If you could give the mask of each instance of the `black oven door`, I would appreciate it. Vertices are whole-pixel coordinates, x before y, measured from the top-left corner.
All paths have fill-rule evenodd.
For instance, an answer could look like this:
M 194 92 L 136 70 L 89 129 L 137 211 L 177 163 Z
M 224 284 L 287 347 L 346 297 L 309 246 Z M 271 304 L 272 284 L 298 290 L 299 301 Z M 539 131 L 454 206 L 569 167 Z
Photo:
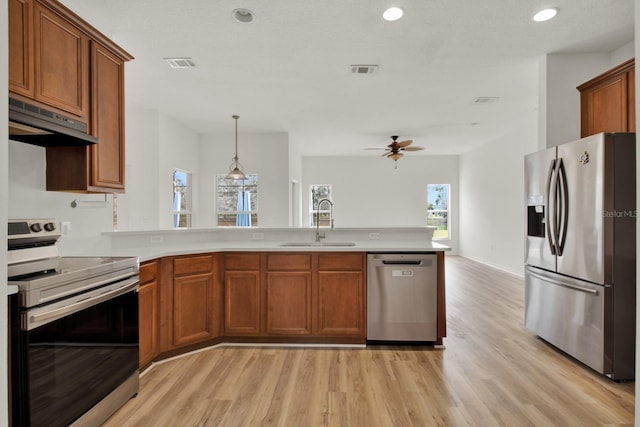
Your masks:
M 116 291 L 107 290 L 66 306 L 40 307 L 22 313 L 20 372 L 21 379 L 20 408 L 20 425 L 41 426 L 68 426 L 90 409 L 138 370 L 138 286 L 137 282 L 115 287 Z

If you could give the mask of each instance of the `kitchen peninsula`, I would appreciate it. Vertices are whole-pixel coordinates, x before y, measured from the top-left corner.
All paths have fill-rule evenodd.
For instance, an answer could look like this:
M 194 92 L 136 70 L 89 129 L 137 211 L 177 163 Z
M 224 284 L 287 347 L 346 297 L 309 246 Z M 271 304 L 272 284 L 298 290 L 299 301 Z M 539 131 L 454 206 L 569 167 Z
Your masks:
M 338 229 L 328 232 L 325 240 L 316 243 L 314 230 L 285 228 L 159 230 L 104 233 L 105 248 L 100 251 L 109 256 L 138 256 L 141 262 L 140 277 L 140 363 L 142 369 L 154 361 L 208 346 L 224 343 L 261 343 L 366 345 L 366 253 L 437 253 L 438 292 L 437 296 L 438 330 L 436 344 L 442 344 L 442 338 L 446 336 L 445 309 L 444 252 L 451 248 L 431 241 L 432 230 L 425 227 L 410 228 Z M 74 248 L 67 245 L 66 252 L 74 252 Z

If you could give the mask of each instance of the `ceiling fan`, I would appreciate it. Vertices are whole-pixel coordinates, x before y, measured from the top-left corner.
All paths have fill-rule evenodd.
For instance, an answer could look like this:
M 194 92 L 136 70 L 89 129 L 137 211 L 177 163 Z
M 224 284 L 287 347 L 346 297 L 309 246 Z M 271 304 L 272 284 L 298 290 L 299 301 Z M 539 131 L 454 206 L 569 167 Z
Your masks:
M 372 148 L 364 148 L 367 150 L 385 150 L 385 153 L 382 154 L 383 157 L 388 157 L 396 161 L 403 156 L 403 151 L 417 151 L 424 150 L 424 147 L 416 146 L 410 146 L 414 142 L 411 140 L 397 141 L 398 137 L 399 136 L 395 135 L 391 137 L 392 143 L 388 145 L 384 148 L 380 147 Z

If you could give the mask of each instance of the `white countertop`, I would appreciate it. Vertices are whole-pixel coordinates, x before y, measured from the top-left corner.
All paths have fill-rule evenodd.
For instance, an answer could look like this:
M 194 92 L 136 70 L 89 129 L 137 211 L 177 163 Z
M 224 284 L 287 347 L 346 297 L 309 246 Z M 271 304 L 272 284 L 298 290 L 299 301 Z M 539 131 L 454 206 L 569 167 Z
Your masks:
M 382 241 L 367 241 L 363 242 L 354 242 L 355 246 L 282 246 L 284 242 L 219 242 L 167 245 L 160 244 L 153 246 L 112 249 L 100 249 L 99 253 L 87 254 L 85 250 L 81 253 L 65 253 L 64 256 L 83 255 L 110 256 L 138 256 L 141 262 L 166 256 L 186 255 L 191 254 L 217 252 L 231 252 L 235 251 L 250 252 L 256 251 L 261 252 L 415 252 L 426 252 L 449 251 L 450 247 L 434 242 L 425 242 L 403 241 L 396 242 Z
M 99 239 L 75 241 L 62 237 L 61 256 L 136 256 L 142 261 L 168 256 L 184 255 L 202 253 L 239 251 L 248 252 L 424 252 L 449 251 L 451 248 L 442 243 L 432 241 L 433 229 L 429 227 L 404 228 L 320 229 L 325 236 L 320 245 L 315 245 L 316 229 L 276 229 L 260 228 L 161 230 L 114 232 L 103 233 Z M 353 242 L 354 246 L 331 245 L 331 243 Z M 284 246 L 288 243 L 307 244 L 310 246 Z

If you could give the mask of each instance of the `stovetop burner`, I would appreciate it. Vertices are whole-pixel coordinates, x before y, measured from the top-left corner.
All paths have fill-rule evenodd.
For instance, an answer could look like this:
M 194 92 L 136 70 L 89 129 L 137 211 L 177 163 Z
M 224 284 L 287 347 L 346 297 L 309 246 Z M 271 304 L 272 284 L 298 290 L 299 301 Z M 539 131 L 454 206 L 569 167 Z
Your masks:
M 8 261 L 8 283 L 19 288 L 22 307 L 31 307 L 76 294 L 137 275 L 139 270 L 139 262 L 137 257 L 60 257 L 55 243 L 60 236 L 54 220 L 45 219 L 43 220 L 13 220 L 9 222 Z
M 21 297 L 21 303 L 23 307 L 30 307 L 48 302 L 108 284 L 138 274 L 139 268 L 139 262 L 137 257 L 59 257 L 57 258 L 35 261 L 9 266 L 9 284 L 18 286 Z

